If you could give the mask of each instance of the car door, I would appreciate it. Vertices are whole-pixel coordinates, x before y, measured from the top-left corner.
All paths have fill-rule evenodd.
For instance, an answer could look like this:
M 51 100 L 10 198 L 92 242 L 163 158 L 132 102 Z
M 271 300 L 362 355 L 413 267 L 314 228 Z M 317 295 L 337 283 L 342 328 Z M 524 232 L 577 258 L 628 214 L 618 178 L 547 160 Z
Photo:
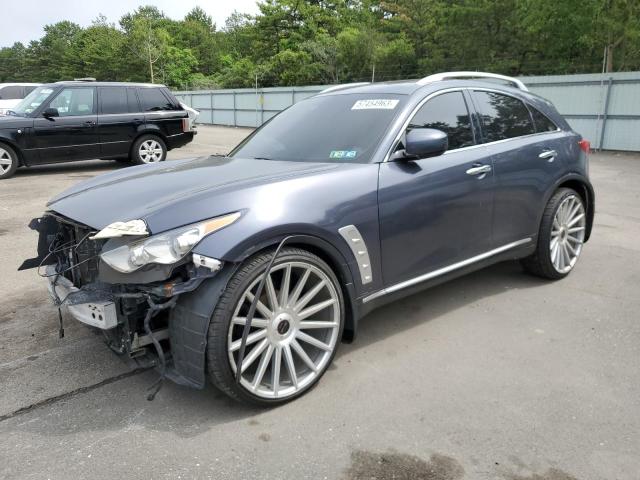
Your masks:
M 462 90 L 440 92 L 428 98 L 409 121 L 407 129 L 424 127 L 444 130 L 449 136 L 449 149 L 443 155 L 417 160 L 398 159 L 380 164 L 379 185 L 379 212 L 383 276 L 386 287 L 430 273 L 486 252 L 491 249 L 491 227 L 493 196 L 493 176 L 491 160 L 484 147 L 475 145 L 475 135 L 467 97 Z M 397 148 L 403 149 L 402 138 Z
M 46 163 L 97 158 L 100 152 L 97 130 L 97 123 L 96 92 L 93 86 L 64 87 L 50 100 L 41 107 L 40 114 L 34 121 L 34 140 L 35 146 L 38 150 L 38 163 Z M 48 109 L 58 115 L 45 117 L 41 114 Z
M 549 119 L 546 124 L 539 118 L 537 130 L 529 108 L 522 100 L 508 94 L 487 89 L 473 89 L 472 98 L 481 119 L 482 136 L 493 162 L 495 181 L 493 236 L 496 245 L 502 245 L 535 237 L 538 230 L 538 222 L 545 202 L 545 193 L 562 170 L 562 162 L 558 154 L 559 149 L 554 146 L 555 141 L 563 135 Z
M 140 126 L 144 120 L 144 115 L 140 109 L 135 87 L 115 86 L 98 88 L 99 105 L 98 128 L 101 156 L 104 157 L 128 155 L 133 141 Z

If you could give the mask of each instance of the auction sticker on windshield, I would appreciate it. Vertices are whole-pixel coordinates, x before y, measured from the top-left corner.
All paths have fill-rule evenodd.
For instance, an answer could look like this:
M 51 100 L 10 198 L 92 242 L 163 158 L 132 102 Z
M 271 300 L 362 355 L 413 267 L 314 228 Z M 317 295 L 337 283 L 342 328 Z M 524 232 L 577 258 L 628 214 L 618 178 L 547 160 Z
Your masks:
M 395 99 L 368 99 L 364 100 L 357 100 L 350 110 L 382 109 L 389 110 L 394 109 L 399 102 L 399 100 Z
M 331 151 L 329 157 L 333 159 L 334 158 L 355 158 L 357 154 L 357 151 L 353 150 L 346 151 L 342 150 L 338 151 Z

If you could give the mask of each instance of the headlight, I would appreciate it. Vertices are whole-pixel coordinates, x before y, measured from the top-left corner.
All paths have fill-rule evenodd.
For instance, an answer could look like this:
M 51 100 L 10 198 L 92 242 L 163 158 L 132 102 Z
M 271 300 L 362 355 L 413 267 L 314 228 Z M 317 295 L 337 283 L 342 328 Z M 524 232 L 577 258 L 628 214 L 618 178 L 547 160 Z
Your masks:
M 143 240 L 119 247 L 99 254 L 103 261 L 116 270 L 125 273 L 130 273 L 145 265 L 153 263 L 160 264 L 172 264 L 177 262 L 189 253 L 193 247 L 208 235 L 233 223 L 240 217 L 240 212 L 234 213 L 149 237 Z

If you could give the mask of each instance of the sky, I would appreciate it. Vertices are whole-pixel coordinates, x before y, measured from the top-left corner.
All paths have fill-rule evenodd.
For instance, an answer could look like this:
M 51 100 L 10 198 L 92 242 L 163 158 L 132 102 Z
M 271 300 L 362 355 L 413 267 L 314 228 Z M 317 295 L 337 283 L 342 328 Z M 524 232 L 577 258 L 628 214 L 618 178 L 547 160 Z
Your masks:
M 82 26 L 88 26 L 100 14 L 104 14 L 110 22 L 118 24 L 120 17 L 142 5 L 155 5 L 169 17 L 175 19 L 181 19 L 195 6 L 200 6 L 211 16 L 219 28 L 223 26 L 227 17 L 235 10 L 244 13 L 257 14 L 256 0 L 98 0 L 2 0 L 1 11 L 0 47 L 12 46 L 16 41 L 26 44 L 30 41 L 39 39 L 44 33 L 43 29 L 45 25 L 68 19 Z

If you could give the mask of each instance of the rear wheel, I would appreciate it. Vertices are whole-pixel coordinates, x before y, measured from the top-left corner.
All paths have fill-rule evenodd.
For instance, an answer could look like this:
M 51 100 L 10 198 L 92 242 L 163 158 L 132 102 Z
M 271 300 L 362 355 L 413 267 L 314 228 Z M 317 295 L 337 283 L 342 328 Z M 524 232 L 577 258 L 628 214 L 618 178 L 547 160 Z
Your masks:
M 0 144 L 0 179 L 5 179 L 13 176 L 19 164 L 18 157 L 15 151 L 9 146 L 4 144 Z
M 131 161 L 136 164 L 143 164 L 156 163 L 166 160 L 167 148 L 164 142 L 160 137 L 153 135 L 144 135 L 137 139 L 132 148 Z
M 240 382 L 236 382 L 235 377 L 242 335 L 248 310 L 273 253 L 258 255 L 246 263 L 234 276 L 220 299 L 211 320 L 207 350 L 208 369 L 212 383 L 233 398 L 260 405 L 273 405 L 291 400 L 301 395 L 318 382 L 333 359 L 342 334 L 344 303 L 339 283 L 329 266 L 318 257 L 304 250 L 287 247 L 281 252 L 266 281 L 264 290 L 259 300 L 247 341 Z
M 568 188 L 561 188 L 550 199 L 544 212 L 538 236 L 537 250 L 533 255 L 523 260 L 522 264 L 527 271 L 542 278 L 557 279 L 565 277 L 574 267 L 581 253 L 584 241 L 586 229 L 586 212 L 583 200 L 577 192 Z

